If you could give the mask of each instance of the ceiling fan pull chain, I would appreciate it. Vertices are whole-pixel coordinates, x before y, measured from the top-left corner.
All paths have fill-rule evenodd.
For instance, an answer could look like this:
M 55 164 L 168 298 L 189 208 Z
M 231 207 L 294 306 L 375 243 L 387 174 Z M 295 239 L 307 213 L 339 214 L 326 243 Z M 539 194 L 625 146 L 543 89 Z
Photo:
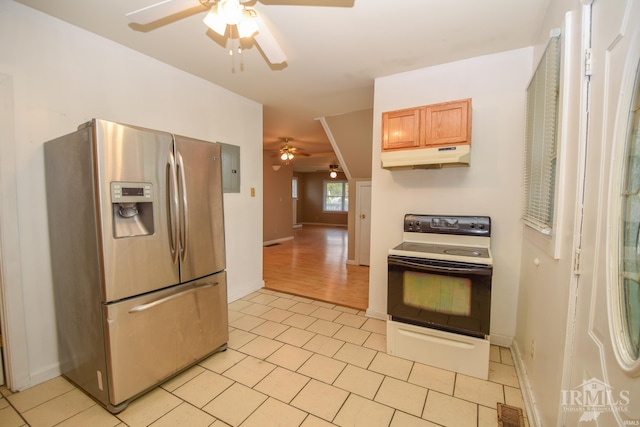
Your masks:
M 244 71 L 243 54 L 242 56 L 243 50 L 239 38 L 236 39 L 234 36 L 234 32 L 235 26 L 229 26 L 229 37 L 227 40 L 227 46 L 231 60 L 232 69 L 232 73 L 235 73 L 236 69 L 235 68 L 234 50 L 236 50 L 234 44 L 237 40 L 238 45 L 237 48 L 237 52 L 240 56 L 240 72 Z

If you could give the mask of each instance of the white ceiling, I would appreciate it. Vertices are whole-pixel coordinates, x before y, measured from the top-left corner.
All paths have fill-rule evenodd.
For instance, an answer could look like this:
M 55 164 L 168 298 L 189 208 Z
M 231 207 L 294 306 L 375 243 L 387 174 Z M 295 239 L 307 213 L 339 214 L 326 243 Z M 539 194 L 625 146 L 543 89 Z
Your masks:
M 229 56 L 226 46 L 227 40 L 208 29 L 202 21 L 207 10 L 194 0 L 194 8 L 147 26 L 143 31 L 130 26 L 124 14 L 161 1 L 152 0 L 15 0 L 21 3 L 117 42 L 256 101 L 264 105 L 264 149 L 276 149 L 281 145 L 280 137 L 291 137 L 297 140 L 291 143 L 311 154 L 331 151 L 328 140 L 317 118 L 372 108 L 374 78 L 454 61 L 533 45 L 549 0 L 250 0 L 246 3 L 257 10 L 283 48 L 288 60 L 283 65 L 271 66 L 250 40 L 242 55 Z

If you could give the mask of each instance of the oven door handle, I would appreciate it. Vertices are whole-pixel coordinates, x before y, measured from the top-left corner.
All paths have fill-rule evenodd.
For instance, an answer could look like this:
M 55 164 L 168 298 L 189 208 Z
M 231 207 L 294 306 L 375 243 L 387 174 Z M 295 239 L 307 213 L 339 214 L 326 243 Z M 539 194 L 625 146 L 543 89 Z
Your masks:
M 464 273 L 484 275 L 492 275 L 492 266 L 488 265 L 471 265 L 467 264 L 463 265 L 445 265 L 428 262 L 418 262 L 412 261 L 406 258 L 388 257 L 388 265 L 393 265 L 403 267 L 409 267 L 418 269 L 429 272 L 441 272 L 445 273 L 449 272 L 458 273 Z

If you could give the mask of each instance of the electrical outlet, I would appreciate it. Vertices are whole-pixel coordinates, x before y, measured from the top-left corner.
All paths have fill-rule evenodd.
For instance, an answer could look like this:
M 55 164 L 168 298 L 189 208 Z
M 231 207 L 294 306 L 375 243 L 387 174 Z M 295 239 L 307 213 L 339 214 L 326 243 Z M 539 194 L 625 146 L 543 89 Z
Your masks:
M 533 359 L 535 355 L 535 351 L 536 343 L 535 339 L 532 338 L 530 346 L 530 357 Z

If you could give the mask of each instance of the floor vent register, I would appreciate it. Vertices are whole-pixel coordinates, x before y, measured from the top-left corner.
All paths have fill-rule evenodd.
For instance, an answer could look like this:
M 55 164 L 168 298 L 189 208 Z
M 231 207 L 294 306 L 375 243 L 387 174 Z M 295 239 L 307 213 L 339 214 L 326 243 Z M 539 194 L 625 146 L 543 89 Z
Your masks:
M 498 427 L 524 427 L 524 421 L 523 412 L 521 408 L 511 406 L 500 403 L 499 402 L 497 406 L 498 418 Z

